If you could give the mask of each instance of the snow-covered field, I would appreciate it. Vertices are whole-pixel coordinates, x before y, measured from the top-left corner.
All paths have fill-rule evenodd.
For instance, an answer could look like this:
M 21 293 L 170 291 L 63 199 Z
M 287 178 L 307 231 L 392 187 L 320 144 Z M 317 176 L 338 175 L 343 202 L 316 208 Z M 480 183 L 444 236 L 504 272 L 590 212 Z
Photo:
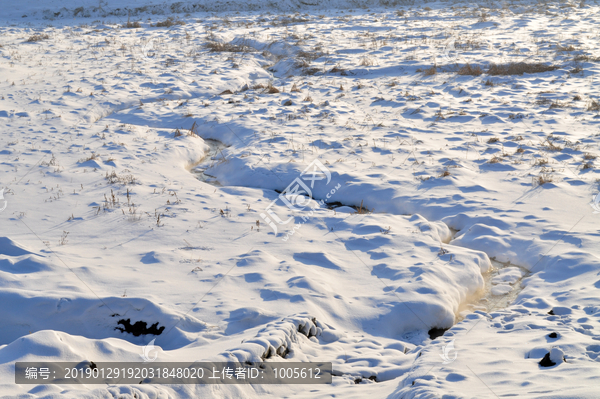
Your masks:
M 511 396 L 530 398 L 598 398 L 600 383 L 600 159 L 600 6 L 595 2 L 429 3 L 312 1 L 167 3 L 155 1 L 1 2 L 0 23 L 0 221 L 0 396 L 26 398 L 321 398 L 489 398 Z M 153 339 L 158 361 L 333 362 L 334 376 L 331 385 L 16 385 L 14 379 L 15 361 L 136 362 Z M 136 337 L 124 326 L 138 322 L 158 327 Z M 539 364 L 549 352 L 553 367 Z

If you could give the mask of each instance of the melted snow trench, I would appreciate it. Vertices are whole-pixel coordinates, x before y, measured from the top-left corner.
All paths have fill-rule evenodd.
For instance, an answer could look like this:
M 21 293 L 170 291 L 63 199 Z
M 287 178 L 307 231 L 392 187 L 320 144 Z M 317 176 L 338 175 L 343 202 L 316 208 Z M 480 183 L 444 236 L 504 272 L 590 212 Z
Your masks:
M 190 171 L 199 180 L 218 187 L 222 186 L 215 177 L 206 173 L 207 170 L 219 163 L 224 159 L 222 153 L 222 149 L 228 147 L 220 141 L 212 139 L 204 139 L 205 144 L 209 146 L 209 150 L 203 158 L 199 160 L 196 164 L 191 166 Z M 223 158 L 219 159 L 219 154 Z
M 522 288 L 521 281 L 528 273 L 527 269 L 510 263 L 503 263 L 491 258 L 492 268 L 483 274 L 485 286 L 479 293 L 467 299 L 459 308 L 456 318 L 456 323 L 462 321 L 468 314 L 477 310 L 488 312 L 509 307 L 516 299 Z M 205 139 L 206 143 L 210 148 L 208 153 L 196 164 L 191 167 L 190 171 L 201 181 L 218 187 L 222 187 L 215 177 L 206 173 L 207 170 L 219 163 L 221 150 L 228 146 L 217 140 Z M 328 208 L 333 209 L 342 206 L 348 206 L 357 210 L 357 207 L 336 202 L 327 204 Z M 459 231 L 450 228 L 451 238 L 443 243 L 449 244 Z
M 463 320 L 467 314 L 477 310 L 483 311 L 489 313 L 495 310 L 507 308 L 514 302 L 523 288 L 521 283 L 524 277 L 529 274 L 528 270 L 524 268 L 510 263 L 510 262 L 503 263 L 491 258 L 492 268 L 487 272 L 483 274 L 485 285 L 484 290 L 477 296 L 471 298 L 459 307 L 459 312 L 457 316 L 457 322 Z

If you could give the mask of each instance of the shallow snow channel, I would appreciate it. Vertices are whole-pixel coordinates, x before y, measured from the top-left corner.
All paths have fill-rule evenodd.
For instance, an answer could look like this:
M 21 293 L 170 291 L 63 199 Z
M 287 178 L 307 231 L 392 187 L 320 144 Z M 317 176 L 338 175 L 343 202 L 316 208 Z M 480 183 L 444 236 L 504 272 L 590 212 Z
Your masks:
M 209 146 L 209 150 L 205 156 L 195 165 L 190 170 L 199 180 L 218 187 L 222 186 L 214 176 L 206 173 L 206 171 L 220 162 L 225 159 L 221 150 L 228 147 L 220 141 L 212 139 L 204 139 L 205 144 Z
M 463 320 L 468 314 L 478 310 L 488 312 L 509 307 L 516 299 L 522 288 L 521 281 L 528 273 L 527 269 L 510 263 L 503 263 L 491 258 L 492 268 L 483 274 L 485 287 L 479 294 L 470 298 L 461 305 L 456 318 L 456 322 Z M 215 177 L 205 172 L 225 159 L 222 150 L 228 147 L 224 143 L 213 139 L 205 139 L 205 143 L 209 146 L 209 152 L 195 165 L 190 170 L 199 180 L 218 187 L 223 187 Z M 341 206 L 348 206 L 340 203 L 329 204 L 331 209 Z M 453 238 L 459 232 L 450 228 Z M 444 243 L 449 243 L 451 239 Z

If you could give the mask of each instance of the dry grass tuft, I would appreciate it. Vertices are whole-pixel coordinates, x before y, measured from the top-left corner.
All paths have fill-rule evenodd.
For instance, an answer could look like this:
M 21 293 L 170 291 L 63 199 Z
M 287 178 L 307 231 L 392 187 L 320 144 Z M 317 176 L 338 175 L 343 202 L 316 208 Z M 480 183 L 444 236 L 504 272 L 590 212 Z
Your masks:
M 305 61 L 309 63 L 315 60 L 323 55 L 323 53 L 322 52 L 317 50 L 310 52 L 302 50 L 300 50 L 296 55 L 296 57 L 300 60 Z
M 97 153 L 94 153 L 89 157 L 78 160 L 80 161 L 77 162 L 82 163 L 95 160 L 100 158 L 100 157 Z
M 573 60 L 577 62 L 600 62 L 600 56 L 592 56 L 584 54 L 579 54 L 575 56 Z
M 556 47 L 556 51 L 559 52 L 570 52 L 578 50 L 573 46 L 574 45 L 563 46 L 559 44 Z
M 535 102 L 536 105 L 547 105 L 552 103 L 552 100 L 548 99 L 550 98 L 543 97 L 542 98 L 538 98 Z
M 191 137 L 199 137 L 198 132 L 198 126 L 196 121 L 195 120 L 189 130 L 187 135 Z
M 567 102 L 563 102 L 556 100 L 558 101 L 554 101 L 551 103 L 549 108 L 552 109 L 561 108 L 565 108 L 569 107 L 569 104 Z
M 347 74 L 345 70 L 339 66 L 335 65 L 330 71 L 330 73 L 339 73 L 343 76 L 346 76 Z
M 42 40 L 49 39 L 49 35 L 44 33 L 40 34 L 35 34 L 31 36 L 27 39 L 27 42 L 37 42 Z
M 437 72 L 437 68 L 435 65 L 423 71 L 424 76 L 431 76 L 436 74 Z
M 315 67 L 311 67 L 313 68 L 307 68 L 303 69 L 302 73 L 307 76 L 312 76 L 320 72 L 320 69 Z
M 280 90 L 274 86 L 273 86 L 271 82 L 269 82 L 269 83 L 265 89 L 265 92 L 269 94 L 273 94 L 280 93 Z
M 132 175 L 123 175 L 119 176 L 114 170 L 110 174 L 106 172 L 105 178 L 109 183 L 110 184 L 115 184 L 117 183 L 125 185 L 128 184 L 135 184 L 136 182 L 136 178 Z
M 494 76 L 501 75 L 505 76 L 508 75 L 521 75 L 525 73 L 539 73 L 551 71 L 558 69 L 560 67 L 553 65 L 547 65 L 540 63 L 533 63 L 517 62 L 519 63 L 497 64 L 490 64 L 487 73 Z
M 583 68 L 578 66 L 579 67 L 576 67 L 569 71 L 570 74 L 576 74 L 581 73 L 585 70 Z
M 591 100 L 587 107 L 587 110 L 590 111 L 596 111 L 596 112 L 600 111 L 600 102 L 599 102 L 596 100 Z
M 185 22 L 178 20 L 180 19 L 175 19 L 171 17 L 169 17 L 164 21 L 158 22 L 153 26 L 160 27 L 171 27 L 177 25 L 185 25 Z
M 370 57 L 366 56 L 362 56 L 360 59 L 359 65 L 362 66 L 371 66 L 375 65 L 375 61 Z
M 543 148 L 548 151 L 562 151 L 563 149 L 564 148 L 558 145 L 557 145 L 548 138 L 547 138 L 545 142 L 542 145 Z
M 533 178 L 534 185 L 542 185 L 548 183 L 553 182 L 553 178 L 552 175 L 545 173 L 540 174 L 540 175 Z
M 466 66 L 461 67 L 458 71 L 458 75 L 478 76 L 484 73 L 480 66 L 474 66 L 474 67 L 469 64 L 464 65 Z
M 363 202 L 361 199 L 361 203 L 360 205 L 355 213 L 356 214 L 368 214 L 373 212 L 373 210 L 369 210 L 367 207 L 363 207 Z
M 501 140 L 497 137 L 493 137 L 487 140 L 488 145 L 489 144 L 498 142 Z
M 126 25 L 124 26 L 127 28 L 141 28 L 141 25 L 139 21 L 133 21 L 135 22 L 127 21 Z
M 310 62 L 304 59 L 297 59 L 294 64 L 294 67 L 297 68 L 303 68 L 301 69 L 307 68 L 310 66 Z
M 228 43 L 222 43 L 213 41 L 209 41 L 203 45 L 212 52 L 249 52 L 251 48 L 249 46 L 241 45 L 235 45 Z

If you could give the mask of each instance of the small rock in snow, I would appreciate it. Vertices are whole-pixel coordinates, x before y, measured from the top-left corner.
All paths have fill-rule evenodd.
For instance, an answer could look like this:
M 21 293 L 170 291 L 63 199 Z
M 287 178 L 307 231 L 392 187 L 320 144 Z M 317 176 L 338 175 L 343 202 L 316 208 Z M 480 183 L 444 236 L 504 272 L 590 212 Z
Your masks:
M 547 353 L 539 363 L 541 367 L 551 367 L 561 363 L 565 362 L 564 353 L 560 348 L 554 346 L 549 353 Z

